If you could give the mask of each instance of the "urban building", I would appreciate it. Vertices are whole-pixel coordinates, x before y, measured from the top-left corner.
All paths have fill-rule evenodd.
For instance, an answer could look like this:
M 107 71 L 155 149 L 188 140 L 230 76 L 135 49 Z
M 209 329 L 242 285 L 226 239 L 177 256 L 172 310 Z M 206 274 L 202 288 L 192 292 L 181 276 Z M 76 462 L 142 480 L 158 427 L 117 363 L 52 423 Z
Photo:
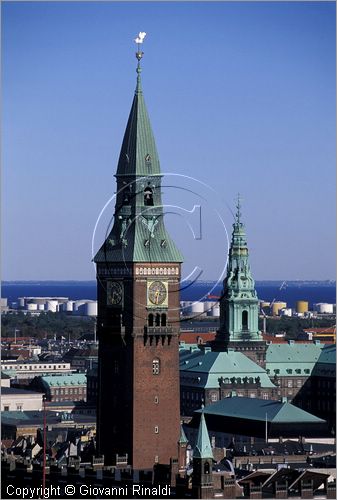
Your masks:
M 327 421 L 331 434 L 335 437 L 336 427 L 336 345 L 332 344 L 324 347 L 321 351 L 317 362 L 311 371 L 311 375 L 305 382 L 297 393 L 294 398 L 294 404 L 310 412 Z
M 60 375 L 38 376 L 33 379 L 29 387 L 45 394 L 48 401 L 58 402 L 67 401 L 86 401 L 86 396 L 87 386 L 86 375 L 82 373 L 72 373 L 74 374 Z
M 285 401 L 274 401 L 257 398 L 241 397 L 234 396 L 223 399 L 196 411 L 190 424 L 183 426 L 188 440 L 192 445 L 197 441 L 196 435 L 201 419 L 205 418 L 215 446 L 229 448 L 234 444 L 234 448 L 241 449 L 244 445 L 249 448 L 261 443 L 265 445 L 270 440 L 277 439 L 302 438 L 306 439 L 326 436 L 327 426 L 325 421 Z
M 104 455 L 107 464 L 115 464 L 125 460 L 135 469 L 152 468 L 155 463 L 167 464 L 176 457 L 180 430 L 179 387 L 179 286 L 182 257 L 165 228 L 161 194 L 161 174 L 158 155 L 141 87 L 141 60 L 143 52 L 137 51 L 137 81 L 135 93 L 123 140 L 116 173 L 117 190 L 114 221 L 112 230 L 94 258 L 97 268 L 97 286 L 98 308 L 97 331 L 99 342 L 98 369 L 97 447 L 100 454 Z
M 43 396 L 41 393 L 37 392 L 20 389 L 13 388 L 9 387 L 1 387 L 1 412 L 22 411 L 31 411 L 29 410 L 41 411 L 42 407 L 42 400 Z
M 180 350 L 180 379 L 181 415 L 191 415 L 204 404 L 211 404 L 236 393 L 240 396 L 244 396 L 252 398 L 277 399 L 277 387 L 272 382 L 264 369 L 242 353 L 231 349 L 221 352 L 211 351 L 210 347 L 200 348 L 196 346 L 193 348 Z

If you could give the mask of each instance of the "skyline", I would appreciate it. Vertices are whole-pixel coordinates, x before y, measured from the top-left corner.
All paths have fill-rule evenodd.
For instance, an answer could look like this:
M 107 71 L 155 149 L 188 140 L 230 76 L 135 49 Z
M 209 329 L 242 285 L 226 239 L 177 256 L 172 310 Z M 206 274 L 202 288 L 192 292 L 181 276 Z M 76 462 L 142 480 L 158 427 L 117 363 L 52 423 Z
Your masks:
M 202 211 L 202 239 L 186 238 L 186 220 L 178 225 L 176 217 L 166 216 L 166 226 L 185 257 L 185 278 L 197 264 L 203 271 L 202 279 L 216 279 L 223 272 L 227 250 L 227 234 L 214 227 L 214 209 L 220 214 L 230 235 L 236 195 L 239 191 L 243 198 L 242 214 L 246 227 L 252 272 L 255 280 L 327 280 L 335 277 L 335 239 L 333 230 L 335 143 L 335 4 L 310 2 L 299 4 L 152 4 L 140 3 L 67 4 L 2 4 L 3 44 L 3 201 L 3 280 L 89 280 L 95 277 L 91 256 L 91 238 L 97 216 L 115 189 L 114 174 L 136 83 L 135 35 L 142 29 L 147 32 L 142 63 L 142 84 L 163 172 L 171 174 L 163 182 L 165 203 L 182 207 L 187 212 L 199 203 Z M 105 229 L 113 213 L 111 209 L 105 215 L 96 246 L 102 243 Z M 197 192 L 196 198 L 186 190 Z M 189 222 L 196 224 L 194 214 Z

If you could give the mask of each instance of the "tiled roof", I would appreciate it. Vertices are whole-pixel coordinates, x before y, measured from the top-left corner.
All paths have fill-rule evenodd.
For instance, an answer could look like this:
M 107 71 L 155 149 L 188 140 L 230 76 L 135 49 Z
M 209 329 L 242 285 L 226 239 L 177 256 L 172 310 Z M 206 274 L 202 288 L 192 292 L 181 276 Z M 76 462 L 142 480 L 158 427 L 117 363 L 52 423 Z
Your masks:
M 186 343 L 187 344 L 194 344 L 210 342 L 214 340 L 217 333 L 213 332 L 204 332 L 200 333 L 194 332 L 181 332 L 180 335 L 180 341 L 182 341 Z M 201 340 L 203 342 L 200 342 L 200 338 Z

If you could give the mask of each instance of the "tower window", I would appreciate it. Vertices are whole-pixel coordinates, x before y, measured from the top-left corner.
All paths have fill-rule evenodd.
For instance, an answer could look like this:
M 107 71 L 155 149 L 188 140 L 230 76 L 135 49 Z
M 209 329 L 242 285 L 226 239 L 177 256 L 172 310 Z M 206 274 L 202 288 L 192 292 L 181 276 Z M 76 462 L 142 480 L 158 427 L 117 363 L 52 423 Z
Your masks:
M 149 327 L 153 327 L 154 325 L 154 316 L 151 312 L 151 314 L 149 314 L 148 319 L 148 325 Z
M 153 198 L 153 191 L 148 185 L 144 190 L 144 205 L 147 206 L 152 206 L 154 205 Z
M 156 326 L 160 326 L 160 314 L 156 314 L 155 323 Z
M 248 330 L 248 313 L 246 310 L 242 312 L 242 330 Z
M 154 358 L 152 367 L 153 375 L 159 375 L 160 373 L 160 363 L 159 359 L 155 359 Z
M 210 466 L 209 462 L 205 462 L 204 467 L 204 474 L 209 474 L 210 472 Z
M 161 315 L 161 326 L 166 326 L 167 322 L 166 314 L 164 313 L 162 314 Z

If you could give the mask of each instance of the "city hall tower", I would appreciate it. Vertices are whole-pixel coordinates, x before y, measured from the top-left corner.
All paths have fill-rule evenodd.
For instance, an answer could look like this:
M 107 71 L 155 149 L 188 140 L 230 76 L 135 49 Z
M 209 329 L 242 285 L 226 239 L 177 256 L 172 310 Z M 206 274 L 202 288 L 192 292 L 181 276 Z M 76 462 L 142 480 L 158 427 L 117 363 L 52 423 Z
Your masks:
M 138 44 L 137 59 L 137 84 L 123 140 L 116 173 L 117 191 L 112 229 L 94 258 L 97 270 L 97 285 L 98 307 L 97 330 L 99 342 L 97 433 L 98 452 L 105 456 L 105 464 L 130 463 L 134 469 L 152 468 L 155 463 L 169 463 L 171 458 L 177 456 L 177 445 L 180 433 L 179 382 L 179 291 L 182 256 L 165 228 L 161 192 L 161 173 L 158 155 L 141 87 L 141 60 L 143 55 Z

